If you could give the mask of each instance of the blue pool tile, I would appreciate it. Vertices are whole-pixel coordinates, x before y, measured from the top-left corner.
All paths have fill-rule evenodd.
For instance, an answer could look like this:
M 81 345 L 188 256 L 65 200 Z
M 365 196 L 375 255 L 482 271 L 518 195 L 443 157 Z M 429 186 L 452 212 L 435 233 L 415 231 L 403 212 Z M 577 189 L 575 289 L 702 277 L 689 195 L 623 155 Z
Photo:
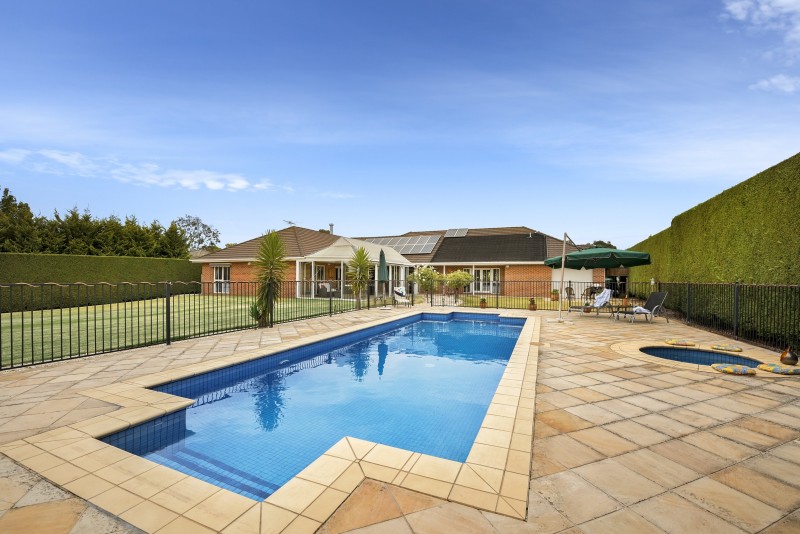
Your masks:
M 456 313 L 424 313 L 309 345 L 298 347 L 234 366 L 156 387 L 160 391 L 195 399 L 192 407 L 104 438 L 106 442 L 252 498 L 265 498 L 345 435 L 461 461 L 465 460 L 524 322 L 482 314 Z

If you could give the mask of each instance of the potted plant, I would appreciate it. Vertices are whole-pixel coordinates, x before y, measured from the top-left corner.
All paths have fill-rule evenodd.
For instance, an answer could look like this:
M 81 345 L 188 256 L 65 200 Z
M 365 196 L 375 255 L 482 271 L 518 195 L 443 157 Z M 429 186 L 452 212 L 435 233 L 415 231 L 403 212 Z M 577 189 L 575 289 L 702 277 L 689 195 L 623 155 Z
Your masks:
M 487 307 L 487 303 L 486 298 L 481 298 L 480 301 L 479 306 L 480 304 L 480 308 L 485 308 Z
M 532 296 L 529 300 L 529 304 L 528 307 L 529 311 L 536 311 L 537 309 L 536 299 L 533 297 Z
M 559 299 L 559 291 L 556 289 L 552 289 L 551 294 L 551 301 L 558 301 Z

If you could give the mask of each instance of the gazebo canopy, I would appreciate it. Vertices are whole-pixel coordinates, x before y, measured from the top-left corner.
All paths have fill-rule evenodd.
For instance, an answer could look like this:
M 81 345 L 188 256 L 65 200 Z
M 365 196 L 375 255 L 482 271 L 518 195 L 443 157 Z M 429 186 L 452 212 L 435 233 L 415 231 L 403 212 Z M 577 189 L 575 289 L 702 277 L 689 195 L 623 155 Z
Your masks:
M 412 267 L 412 263 L 394 249 L 385 245 L 381 245 L 352 238 L 341 237 L 329 246 L 314 253 L 304 257 L 302 261 L 327 262 L 334 263 L 347 262 L 352 258 L 355 251 L 362 247 L 367 251 L 370 261 L 376 264 L 379 262 L 380 252 L 383 249 L 386 259 L 387 265 L 396 265 Z

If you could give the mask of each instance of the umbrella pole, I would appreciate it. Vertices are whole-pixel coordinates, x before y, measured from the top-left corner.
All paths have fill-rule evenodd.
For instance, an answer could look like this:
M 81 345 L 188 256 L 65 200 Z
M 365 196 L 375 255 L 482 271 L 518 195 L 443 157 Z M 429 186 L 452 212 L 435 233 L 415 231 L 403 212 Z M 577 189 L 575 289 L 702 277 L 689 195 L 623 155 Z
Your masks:
M 562 299 L 563 295 L 564 275 L 565 268 L 566 248 L 566 241 L 568 236 L 565 231 L 564 238 L 562 244 L 561 273 L 559 291 L 560 291 L 559 300 L 559 322 L 563 322 L 563 304 Z

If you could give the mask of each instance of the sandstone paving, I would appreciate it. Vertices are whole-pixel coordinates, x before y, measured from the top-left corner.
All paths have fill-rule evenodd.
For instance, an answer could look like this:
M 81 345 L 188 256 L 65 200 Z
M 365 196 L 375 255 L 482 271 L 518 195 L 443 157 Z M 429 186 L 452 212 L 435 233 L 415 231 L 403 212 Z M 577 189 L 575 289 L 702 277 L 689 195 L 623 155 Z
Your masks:
M 306 518 L 287 525 L 287 532 L 359 533 L 486 532 L 493 533 L 696 532 L 800 532 L 800 378 L 761 376 L 746 378 L 723 375 L 701 368 L 656 361 L 624 348 L 632 343 L 656 345 L 671 337 L 690 338 L 703 347 L 729 339 L 676 322 L 632 323 L 600 317 L 575 317 L 564 323 L 552 322 L 553 312 L 528 313 L 541 318 L 536 395 L 528 397 L 534 413 L 533 435 L 527 434 L 533 454 L 530 470 L 514 466 L 515 476 L 530 476 L 525 521 L 451 501 L 424 483 L 421 492 L 369 478 L 347 484 L 349 493 L 330 495 L 339 506 L 323 524 Z M 18 448 L 14 459 L 0 456 L 0 532 L 34 532 L 37 525 L 59 532 L 214 532 L 247 532 L 259 514 L 245 499 L 229 503 L 237 519 L 206 517 L 200 504 L 218 491 L 189 477 L 140 472 L 135 463 L 101 471 L 106 454 L 83 450 L 78 442 L 65 439 L 41 452 Z M 243 331 L 0 373 L 0 446 L 120 409 L 118 404 L 82 395 L 80 391 L 270 346 L 317 333 L 331 333 L 374 320 L 377 309 L 292 323 L 271 329 Z M 513 430 L 507 416 L 495 413 L 482 437 L 487 447 Z M 465 471 L 476 485 L 484 475 L 487 489 L 496 484 L 492 457 L 483 458 L 485 472 Z M 443 476 L 449 465 L 429 461 L 419 466 Z M 500 495 L 497 510 L 513 510 L 519 501 Z M 22 460 L 38 466 L 53 479 L 46 479 L 19 464 Z M 776 356 L 768 351 L 742 344 L 750 355 Z M 198 492 L 189 502 L 183 484 Z

